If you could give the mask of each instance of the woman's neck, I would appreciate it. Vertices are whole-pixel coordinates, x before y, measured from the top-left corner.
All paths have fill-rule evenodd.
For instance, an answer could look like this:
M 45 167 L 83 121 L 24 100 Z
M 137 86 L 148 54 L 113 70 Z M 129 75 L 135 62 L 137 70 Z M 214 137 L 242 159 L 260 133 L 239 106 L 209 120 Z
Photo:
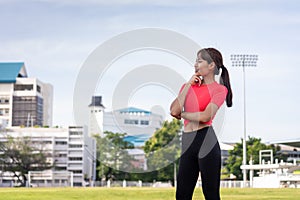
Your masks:
M 204 76 L 202 81 L 204 85 L 205 84 L 210 84 L 215 82 L 215 80 L 214 76 Z

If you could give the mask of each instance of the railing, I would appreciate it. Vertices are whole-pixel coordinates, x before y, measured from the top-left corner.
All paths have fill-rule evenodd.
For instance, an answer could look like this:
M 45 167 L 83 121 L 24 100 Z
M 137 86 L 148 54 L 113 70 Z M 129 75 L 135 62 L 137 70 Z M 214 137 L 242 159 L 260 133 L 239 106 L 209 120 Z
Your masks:
M 127 181 L 123 180 L 125 181 L 96 181 L 94 186 L 101 187 L 172 187 L 174 186 L 170 183 L 172 182 L 152 182 L 132 181 Z M 222 188 L 246 188 L 250 187 L 250 183 L 251 182 L 247 181 L 245 187 L 243 181 L 232 181 L 228 180 L 230 181 L 221 181 L 220 186 Z M 198 181 L 196 187 L 201 187 L 202 185 L 201 181 Z

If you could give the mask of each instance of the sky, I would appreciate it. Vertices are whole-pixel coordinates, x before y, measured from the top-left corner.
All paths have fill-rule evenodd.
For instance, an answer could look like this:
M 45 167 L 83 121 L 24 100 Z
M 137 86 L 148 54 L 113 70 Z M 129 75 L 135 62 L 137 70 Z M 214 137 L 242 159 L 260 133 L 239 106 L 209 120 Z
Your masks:
M 176 32 L 189 38 L 197 43 L 202 47 L 214 47 L 221 51 L 224 59 L 224 64 L 229 70 L 233 94 L 233 107 L 225 108 L 224 121 L 218 134 L 220 140 L 224 142 L 238 142 L 243 136 L 244 132 L 243 123 L 244 109 L 243 88 L 243 68 L 233 67 L 229 55 L 236 54 L 258 54 L 257 66 L 246 68 L 246 124 L 247 136 L 258 137 L 266 142 L 270 141 L 300 138 L 298 128 L 299 110 L 299 92 L 300 54 L 300 4 L 295 0 L 280 1 L 276 0 L 196 0 L 168 0 L 162 1 L 154 0 L 150 1 L 142 0 L 113 0 L 109 1 L 97 0 L 0 0 L 0 62 L 10 62 L 21 61 L 25 63 L 29 77 L 35 77 L 44 82 L 52 84 L 54 88 L 53 111 L 53 125 L 66 126 L 75 124 L 73 113 L 73 96 L 77 78 L 82 67 L 92 52 L 107 41 L 123 33 L 144 28 L 156 28 Z M 158 64 L 170 67 L 175 70 L 187 81 L 194 72 L 190 65 L 177 56 L 166 52 L 150 49 L 142 49 L 128 54 L 112 62 L 109 68 L 103 76 L 99 78 L 95 95 L 101 95 L 107 111 L 112 110 L 113 92 L 119 80 L 136 67 L 152 64 Z M 167 119 L 171 119 L 168 114 L 169 106 L 178 91 L 169 91 L 163 86 L 155 84 L 142 86 L 133 91 L 128 99 L 128 106 L 134 106 L 142 109 L 159 111 Z M 166 75 L 166 79 L 173 78 Z

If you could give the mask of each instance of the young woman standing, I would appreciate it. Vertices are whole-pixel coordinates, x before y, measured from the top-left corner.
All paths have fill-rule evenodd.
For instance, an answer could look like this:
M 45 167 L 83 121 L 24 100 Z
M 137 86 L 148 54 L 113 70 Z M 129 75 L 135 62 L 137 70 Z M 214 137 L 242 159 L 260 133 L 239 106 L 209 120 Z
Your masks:
M 221 53 L 217 50 L 213 48 L 206 48 L 201 50 L 197 53 L 197 57 L 195 65 L 195 73 L 187 83 L 183 84 L 177 98 L 172 103 L 170 109 L 171 115 L 178 119 L 184 118 L 184 131 L 182 135 L 182 151 L 180 159 L 179 168 L 177 179 L 176 200 L 191 200 L 193 195 L 194 190 L 200 171 L 201 175 L 203 193 L 206 200 L 216 200 L 220 199 L 220 181 L 221 159 L 221 153 L 218 141 L 212 126 L 212 122 L 218 110 L 225 100 L 228 107 L 232 107 L 232 94 L 228 72 L 223 63 L 223 59 Z M 215 75 L 218 75 L 222 71 L 220 79 L 220 84 L 215 81 Z

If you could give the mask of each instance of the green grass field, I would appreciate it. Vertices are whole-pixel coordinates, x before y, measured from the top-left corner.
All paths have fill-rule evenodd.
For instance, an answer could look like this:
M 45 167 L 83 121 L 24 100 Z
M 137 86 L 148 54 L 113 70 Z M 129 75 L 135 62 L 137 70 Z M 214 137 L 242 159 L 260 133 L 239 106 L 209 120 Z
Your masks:
M 0 200 L 141 200 L 175 200 L 175 188 L 164 189 L 166 188 L 0 188 Z M 296 200 L 300 200 L 300 189 L 294 189 L 290 188 L 286 189 L 235 189 L 221 188 L 221 196 L 223 200 L 263 200 L 261 199 L 269 200 L 277 200 L 281 199 Z M 202 193 L 201 189 L 197 188 L 194 194 L 194 199 L 204 199 Z

